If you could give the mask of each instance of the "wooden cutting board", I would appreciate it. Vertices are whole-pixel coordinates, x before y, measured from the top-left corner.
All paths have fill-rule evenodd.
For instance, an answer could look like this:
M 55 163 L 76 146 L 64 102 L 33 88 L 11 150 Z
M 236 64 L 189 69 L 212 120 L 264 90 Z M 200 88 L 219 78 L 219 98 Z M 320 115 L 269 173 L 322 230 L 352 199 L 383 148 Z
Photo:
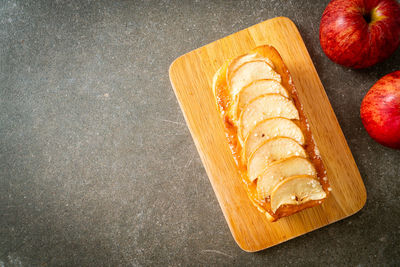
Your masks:
M 197 49 L 178 58 L 170 65 L 170 79 L 196 146 L 234 239 L 243 250 L 252 252 L 264 249 L 306 233 L 354 214 L 364 206 L 366 199 L 366 191 L 357 167 L 305 45 L 294 23 L 289 18 L 279 17 L 258 24 Z M 273 223 L 268 221 L 265 215 L 259 212 L 249 200 L 227 143 L 221 119 L 217 110 L 211 86 L 213 75 L 225 60 L 243 54 L 256 47 L 265 44 L 272 45 L 278 50 L 292 75 L 298 94 L 323 160 L 332 189 L 332 193 L 322 205 L 301 212 Z

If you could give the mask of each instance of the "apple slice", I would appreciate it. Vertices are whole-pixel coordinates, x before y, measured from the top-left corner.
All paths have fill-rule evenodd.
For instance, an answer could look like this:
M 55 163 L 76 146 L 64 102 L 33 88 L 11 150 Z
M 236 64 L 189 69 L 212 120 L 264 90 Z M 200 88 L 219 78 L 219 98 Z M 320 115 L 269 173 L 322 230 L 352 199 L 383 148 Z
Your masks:
M 287 137 L 291 138 L 298 142 L 301 145 L 303 145 L 305 141 L 304 136 L 300 128 L 292 121 L 288 119 L 284 118 L 270 118 L 262 121 L 257 124 L 249 133 L 244 143 L 243 149 L 244 153 L 244 158 L 248 159 L 250 156 L 261 143 L 276 136 Z
M 299 176 L 293 176 L 286 179 L 277 184 L 272 191 L 270 199 L 271 203 L 271 210 L 275 213 L 278 208 L 283 205 L 299 205 L 303 203 L 307 202 L 311 200 L 320 200 L 325 198 L 326 194 L 318 180 L 311 176 L 305 175 L 301 175 Z
M 242 88 L 247 85 L 256 80 L 263 79 L 272 79 L 277 80 L 280 84 L 281 80 L 281 76 L 276 72 L 273 69 L 265 60 L 254 60 L 252 61 L 246 62 L 239 66 L 234 73 L 228 74 L 226 75 L 230 78 L 227 81 L 230 88 L 231 96 L 235 97 Z
M 248 175 L 250 181 L 254 181 L 260 174 L 262 174 L 265 168 L 274 161 L 280 160 L 294 156 L 306 157 L 306 153 L 303 147 L 298 144 L 297 142 L 290 138 L 284 137 L 275 137 L 277 138 L 270 139 L 261 144 L 250 157 L 248 161 L 247 167 Z
M 257 191 L 260 199 L 264 199 L 271 195 L 270 194 L 273 187 L 281 181 L 289 177 L 299 175 L 309 175 L 316 178 L 316 172 L 315 168 L 312 163 L 308 160 L 302 157 L 295 156 L 289 158 L 276 161 L 270 164 L 263 172 L 258 178 L 257 185 Z
M 234 72 L 244 63 L 256 60 L 263 60 L 267 63 L 273 68 L 274 68 L 273 62 L 268 58 L 265 58 L 260 55 L 261 54 L 255 53 L 248 53 L 250 54 L 245 54 L 236 58 L 232 60 L 228 67 L 226 75 L 226 79 L 227 81 L 230 80 L 231 77 Z
M 217 71 L 214 75 L 213 77 L 212 86 L 213 92 L 215 97 L 217 97 L 217 93 L 219 93 L 216 91 L 218 87 L 222 84 L 226 83 L 226 80 L 225 80 L 227 69 L 229 62 L 225 62 Z
M 259 122 L 265 119 L 276 117 L 281 117 L 289 119 L 299 119 L 299 114 L 297 109 L 292 101 L 279 94 L 266 94 L 258 97 L 252 100 L 243 110 L 239 119 L 239 137 L 243 140 L 245 140 L 250 130 Z
M 275 80 L 267 79 L 260 79 L 262 80 L 257 80 L 242 88 L 238 94 L 238 95 L 233 108 L 233 113 L 234 119 L 237 119 L 245 106 L 252 100 L 263 94 L 277 93 L 288 98 L 289 96 L 287 91 L 280 83 Z

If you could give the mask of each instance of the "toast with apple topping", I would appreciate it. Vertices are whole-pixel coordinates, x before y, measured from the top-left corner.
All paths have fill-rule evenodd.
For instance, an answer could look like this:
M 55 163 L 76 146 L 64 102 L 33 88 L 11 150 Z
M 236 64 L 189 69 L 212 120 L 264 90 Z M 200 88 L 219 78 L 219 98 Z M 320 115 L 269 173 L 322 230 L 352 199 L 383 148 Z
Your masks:
M 265 45 L 256 48 L 248 53 L 226 61 L 216 73 L 213 80 L 213 91 L 216 99 L 217 107 L 223 120 L 228 141 L 250 198 L 257 208 L 264 213 L 270 221 L 275 221 L 283 217 L 288 216 L 307 208 L 321 204 L 328 196 L 330 189 L 324 166 L 305 116 L 290 74 L 277 50 L 273 46 Z

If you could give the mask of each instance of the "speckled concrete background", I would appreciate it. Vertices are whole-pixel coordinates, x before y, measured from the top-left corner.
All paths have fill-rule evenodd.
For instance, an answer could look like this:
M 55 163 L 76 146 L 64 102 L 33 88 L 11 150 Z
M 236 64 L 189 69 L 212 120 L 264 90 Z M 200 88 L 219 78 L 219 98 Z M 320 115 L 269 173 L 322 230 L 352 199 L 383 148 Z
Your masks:
M 324 265 L 400 265 L 400 152 L 385 148 L 372 141 L 364 130 L 359 117 L 359 108 L 362 98 L 372 84 L 380 77 L 399 68 L 400 50 L 388 60 L 367 70 L 355 71 L 341 67 L 329 61 L 320 48 L 318 38 L 319 19 L 328 1 L 47 1 L 5 1 L 0 1 L 0 266 L 159 266 L 216 265 L 221 266 L 294 265 L 311 266 Z M 257 23 L 278 16 L 288 16 L 299 28 L 359 167 L 368 191 L 367 204 L 361 212 L 347 219 L 259 253 L 245 253 L 237 246 L 230 233 L 198 155 L 169 82 L 168 65 L 179 55 Z

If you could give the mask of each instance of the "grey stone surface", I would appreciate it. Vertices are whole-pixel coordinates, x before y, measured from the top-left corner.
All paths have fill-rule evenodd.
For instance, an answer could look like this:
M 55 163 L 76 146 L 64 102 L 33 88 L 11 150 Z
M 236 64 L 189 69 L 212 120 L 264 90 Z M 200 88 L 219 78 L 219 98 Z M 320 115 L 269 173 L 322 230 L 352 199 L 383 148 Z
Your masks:
M 55 1 L 32 1 L 0 0 L 0 266 L 177 266 L 181 265 L 230 266 L 290 265 L 311 266 L 331 265 L 340 266 L 400 265 L 400 152 L 383 147 L 371 140 L 363 128 L 359 116 L 359 108 L 362 98 L 372 84 L 380 77 L 399 68 L 400 56 L 399 50 L 388 60 L 367 70 L 350 70 L 334 64 L 323 54 L 318 41 L 319 19 L 328 1 Z M 259 253 L 245 253 L 237 246 L 230 233 L 198 155 L 169 82 L 168 67 L 175 58 L 186 52 L 257 23 L 278 16 L 286 16 L 293 20 L 301 32 L 363 177 L 368 193 L 368 199 L 364 209 L 352 217 Z

